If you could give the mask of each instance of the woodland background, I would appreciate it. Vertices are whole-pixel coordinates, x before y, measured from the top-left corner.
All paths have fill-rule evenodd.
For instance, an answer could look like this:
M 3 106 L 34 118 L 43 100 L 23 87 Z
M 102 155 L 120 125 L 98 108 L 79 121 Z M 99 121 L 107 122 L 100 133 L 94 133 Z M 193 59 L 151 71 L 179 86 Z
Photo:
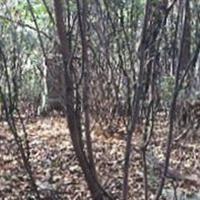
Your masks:
M 154 200 L 165 199 L 169 200 L 200 199 L 200 59 L 199 55 L 200 47 L 200 1 L 196 0 L 75 0 L 56 0 L 52 1 L 40 0 L 0 0 L 0 124 L 0 199 L 20 199 L 54 200 L 58 199 L 103 200 L 107 199 L 132 200 Z

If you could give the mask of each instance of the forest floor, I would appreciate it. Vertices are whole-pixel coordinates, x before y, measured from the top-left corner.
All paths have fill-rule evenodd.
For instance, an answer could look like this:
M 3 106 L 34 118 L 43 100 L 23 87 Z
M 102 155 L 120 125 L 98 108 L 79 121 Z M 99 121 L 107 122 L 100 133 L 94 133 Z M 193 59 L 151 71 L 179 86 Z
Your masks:
M 66 120 L 61 117 L 55 116 L 53 117 L 39 118 L 26 124 L 26 127 L 30 143 L 30 160 L 34 173 L 35 179 L 41 193 L 47 199 L 84 200 L 91 199 L 82 173 L 76 159 L 67 128 Z M 167 178 L 163 199 L 170 200 L 172 195 L 176 191 L 178 196 L 184 195 L 191 199 L 200 199 L 200 133 L 194 138 L 191 134 L 181 139 L 177 143 L 172 146 L 172 151 L 169 175 L 172 178 Z M 28 184 L 28 178 L 22 165 L 17 147 L 6 123 L 0 121 L 0 200 L 24 200 L 33 199 L 30 188 Z M 98 173 L 99 179 L 106 190 L 110 192 L 115 199 L 121 199 L 125 143 L 124 139 L 114 138 L 113 137 L 107 138 L 95 133 L 95 128 L 92 134 L 95 161 Z M 168 127 L 168 122 L 161 117 L 156 120 L 154 135 L 148 149 L 148 155 L 154 166 L 148 165 L 149 191 L 149 199 L 153 199 L 160 180 L 160 172 L 162 168 L 165 155 Z M 129 195 L 130 200 L 144 200 L 143 173 L 143 165 L 141 153 L 133 150 L 131 156 L 129 183 L 130 188 Z M 138 148 L 142 140 L 142 134 L 138 131 L 133 134 L 133 146 Z M 20 129 L 19 134 L 23 133 Z

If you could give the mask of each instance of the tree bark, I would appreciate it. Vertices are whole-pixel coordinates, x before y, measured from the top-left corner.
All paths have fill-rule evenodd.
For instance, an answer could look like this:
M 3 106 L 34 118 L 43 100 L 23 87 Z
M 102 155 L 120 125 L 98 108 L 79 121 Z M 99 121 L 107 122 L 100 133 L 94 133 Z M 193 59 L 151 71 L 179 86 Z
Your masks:
M 80 165 L 84 174 L 86 182 L 87 182 L 89 189 L 91 193 L 92 199 L 97 200 L 103 200 L 105 196 L 109 198 L 107 199 L 112 199 L 102 188 L 95 177 L 90 168 L 90 165 L 86 156 L 83 150 L 83 142 L 81 137 L 82 133 L 81 128 L 80 130 L 81 125 L 80 118 L 77 114 L 75 108 L 75 103 L 74 90 L 73 88 L 74 82 L 70 72 L 70 57 L 71 51 L 70 53 L 69 43 L 66 32 L 65 27 L 63 16 L 63 7 L 62 0 L 54 0 L 54 4 L 57 30 L 60 42 L 61 52 L 63 60 L 64 65 L 65 79 L 65 86 L 66 88 L 65 93 L 66 115 L 71 138 L 74 149 Z

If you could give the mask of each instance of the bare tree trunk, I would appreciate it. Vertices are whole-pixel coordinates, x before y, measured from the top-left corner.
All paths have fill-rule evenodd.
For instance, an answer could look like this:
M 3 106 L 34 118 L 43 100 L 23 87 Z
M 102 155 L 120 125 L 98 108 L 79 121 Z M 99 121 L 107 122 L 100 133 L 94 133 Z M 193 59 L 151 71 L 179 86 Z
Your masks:
M 70 55 L 71 53 L 69 47 L 69 43 L 66 32 L 65 27 L 63 16 L 63 7 L 62 0 L 54 0 L 54 4 L 56 20 L 57 29 L 59 38 L 60 39 L 61 51 L 63 59 L 65 76 L 65 82 L 66 92 L 65 96 L 66 112 L 67 119 L 70 132 L 70 134 L 73 146 L 80 165 L 85 176 L 85 179 L 87 183 L 92 196 L 92 199 L 97 200 L 103 200 L 105 196 L 109 199 L 112 199 L 102 188 L 95 177 L 90 168 L 90 163 L 89 163 L 85 154 L 83 150 L 83 146 L 82 137 L 81 139 L 82 132 L 80 128 L 80 117 L 77 115 L 74 104 L 75 100 L 74 93 L 74 87 L 73 89 L 74 82 L 71 76 L 69 62 L 70 64 Z
M 185 70 L 187 66 L 187 64 L 190 60 L 191 56 L 191 51 L 190 53 L 191 47 L 191 23 L 190 25 L 191 20 L 190 5 L 190 1 L 188 0 L 185 3 L 185 14 L 187 17 L 185 21 L 185 32 L 183 40 L 183 55 L 181 59 L 181 62 L 182 70 Z M 191 69 L 187 76 L 187 80 L 186 81 L 187 85 L 185 86 L 187 87 L 185 92 L 186 94 L 184 95 L 189 96 L 191 94 L 192 80 L 192 78 L 194 73 L 194 69 Z
M 86 141 L 88 158 L 90 166 L 90 168 L 95 178 L 98 178 L 96 177 L 96 173 L 95 166 L 93 156 L 92 145 L 90 133 L 90 125 L 89 106 L 89 91 L 90 93 L 89 86 L 89 68 L 88 55 L 87 50 L 88 52 L 87 45 L 87 40 L 86 35 L 87 35 L 86 31 L 87 21 L 86 17 L 87 9 L 87 0 L 82 0 L 82 6 L 79 0 L 76 0 L 77 4 L 79 23 L 80 33 L 82 44 L 82 59 L 83 79 L 83 109 L 84 113 L 85 127 Z
M 138 87 L 135 93 L 135 101 L 132 108 L 132 117 L 131 121 L 132 125 L 132 132 L 134 131 L 139 115 L 140 108 L 139 107 L 142 102 L 143 104 L 147 97 L 149 101 L 149 105 L 151 108 L 151 102 L 156 102 L 158 97 L 156 97 L 154 89 L 155 80 L 155 68 L 158 58 L 157 54 L 158 54 L 157 50 L 160 43 L 159 37 L 158 37 L 162 29 L 165 25 L 168 14 L 171 7 L 169 9 L 167 8 L 168 0 L 161 0 L 156 2 L 146 1 L 145 15 L 142 33 L 141 43 L 139 49 L 140 69 L 138 77 Z M 127 199 L 128 185 L 127 181 L 128 177 L 128 167 L 130 150 L 132 133 L 128 133 L 128 138 L 126 152 L 125 169 L 123 195 L 124 200 Z M 147 146 L 143 148 L 144 174 L 145 195 L 145 199 L 148 200 L 148 185 L 146 165 L 146 151 L 145 149 Z M 148 144 L 147 140 L 147 136 L 144 136 L 144 142 Z M 146 113 L 146 109 L 143 105 L 143 109 Z
M 146 30 L 148 19 L 148 14 L 150 6 L 150 1 L 147 1 L 146 7 L 145 10 L 145 15 L 142 33 L 141 44 L 139 51 L 140 66 L 139 70 L 138 81 L 137 86 L 132 104 L 132 109 L 131 118 L 129 123 L 127 141 L 125 155 L 124 173 L 123 184 L 123 200 L 127 200 L 128 196 L 128 182 L 129 168 L 130 162 L 131 144 L 132 136 L 134 131 L 135 131 L 138 120 L 140 108 L 140 102 L 143 88 L 142 87 L 143 76 L 144 70 L 145 50 Z
M 176 103 L 178 96 L 180 90 L 182 86 L 182 80 L 181 82 L 179 81 L 183 79 L 180 78 L 181 66 L 181 62 L 183 58 L 184 54 L 184 47 L 183 49 L 185 35 L 186 31 L 186 27 L 187 17 L 186 12 L 184 12 L 183 19 L 184 19 L 183 22 L 182 34 L 180 44 L 179 52 L 178 63 L 176 73 L 175 85 L 174 87 L 172 100 L 171 104 L 169 117 L 170 122 L 169 123 L 169 131 L 167 141 L 166 153 L 165 154 L 166 156 L 165 163 L 160 184 L 155 197 L 155 200 L 159 200 L 160 196 L 161 196 L 168 170 L 170 163 L 170 159 L 172 147 L 171 147 L 173 139 L 173 136 L 174 122 L 176 118 L 175 109 L 176 111 Z M 184 1 L 187 3 L 188 0 Z M 184 9 L 186 8 L 184 5 Z
M 0 87 L 0 97 L 2 100 L 3 105 L 5 110 L 6 120 L 9 126 L 11 132 L 13 136 L 19 150 L 22 161 L 25 169 L 29 177 L 29 181 L 33 191 L 35 194 L 37 199 L 39 200 L 41 199 L 39 191 L 34 178 L 30 162 L 29 161 L 29 151 L 28 149 L 24 149 L 27 148 L 30 148 L 26 145 L 28 145 L 28 143 L 25 144 L 25 148 L 22 143 L 22 142 L 17 130 L 15 120 L 13 115 L 14 103 L 12 97 L 12 92 L 10 80 L 7 63 L 5 56 L 1 48 L 0 49 L 0 57 L 3 61 L 4 68 L 5 72 L 6 81 L 8 92 L 8 100 L 6 99 L 1 86 Z M 12 112 L 10 108 L 10 107 L 12 107 Z M 25 135 L 26 137 L 26 132 Z

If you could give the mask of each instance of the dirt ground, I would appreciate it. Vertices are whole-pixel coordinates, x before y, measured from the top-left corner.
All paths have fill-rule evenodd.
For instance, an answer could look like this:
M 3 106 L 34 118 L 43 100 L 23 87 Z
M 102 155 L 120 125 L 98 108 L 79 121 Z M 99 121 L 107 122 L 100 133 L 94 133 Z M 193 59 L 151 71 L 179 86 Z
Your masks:
M 77 162 L 71 142 L 65 118 L 57 116 L 52 117 L 38 118 L 25 124 L 30 144 L 30 161 L 38 187 L 44 199 L 86 200 L 91 198 L 81 170 Z M 171 177 L 167 179 L 164 194 L 166 194 L 164 199 L 172 199 L 166 191 L 172 190 L 172 192 L 177 191 L 177 195 L 182 190 L 184 194 L 191 195 L 200 192 L 200 137 L 193 137 L 189 135 L 174 144 L 171 156 L 170 169 L 172 173 Z M 28 184 L 28 178 L 21 162 L 18 150 L 12 135 L 9 130 L 8 125 L 4 122 L 0 122 L 0 200 L 22 200 L 35 199 Z M 108 192 L 112 194 L 115 199 L 121 199 L 125 143 L 125 140 L 113 137 L 100 136 L 94 128 L 92 136 L 95 162 L 100 182 Z M 158 164 L 148 164 L 148 179 L 149 199 L 153 199 L 160 180 L 161 169 L 160 167 L 165 158 L 165 153 L 168 128 L 168 122 L 160 117 L 156 121 L 154 134 L 151 142 L 148 148 L 148 155 Z M 143 174 L 143 165 L 140 152 L 136 152 L 134 148 L 138 148 L 142 141 L 142 133 L 138 131 L 133 134 L 133 148 L 131 155 L 131 160 L 129 182 L 129 200 L 144 200 Z M 22 130 L 19 126 L 19 135 L 23 134 Z

